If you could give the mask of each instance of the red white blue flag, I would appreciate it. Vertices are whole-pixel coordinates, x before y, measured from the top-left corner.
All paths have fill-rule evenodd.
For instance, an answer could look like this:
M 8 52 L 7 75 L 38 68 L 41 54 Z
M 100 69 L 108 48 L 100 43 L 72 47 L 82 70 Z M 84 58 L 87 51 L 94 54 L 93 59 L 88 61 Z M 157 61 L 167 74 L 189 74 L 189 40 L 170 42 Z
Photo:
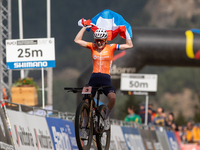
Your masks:
M 132 31 L 131 27 L 129 23 L 125 21 L 123 17 L 117 13 L 107 9 L 105 10 L 104 10 L 98 14 L 90 20 L 79 20 L 79 26 L 88 25 L 90 25 L 90 29 L 94 32 L 99 28 L 102 28 L 106 30 L 108 34 L 108 40 L 110 41 L 112 40 L 119 34 L 122 38 L 127 39 L 132 39 Z

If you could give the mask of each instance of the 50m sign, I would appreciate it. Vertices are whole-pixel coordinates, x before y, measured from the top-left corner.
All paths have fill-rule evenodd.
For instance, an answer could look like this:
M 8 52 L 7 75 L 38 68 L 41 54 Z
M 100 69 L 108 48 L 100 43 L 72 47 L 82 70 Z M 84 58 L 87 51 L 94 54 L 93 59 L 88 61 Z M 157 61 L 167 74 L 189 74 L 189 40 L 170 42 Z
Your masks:
M 10 40 L 6 40 L 6 53 L 7 69 L 21 69 L 36 68 L 40 68 L 55 67 L 55 45 L 54 38 L 42 38 L 38 39 L 22 39 Z
M 124 73 L 122 74 L 121 75 L 121 80 L 120 89 L 123 91 L 132 91 L 149 92 L 156 92 L 157 90 L 157 74 L 130 74 Z

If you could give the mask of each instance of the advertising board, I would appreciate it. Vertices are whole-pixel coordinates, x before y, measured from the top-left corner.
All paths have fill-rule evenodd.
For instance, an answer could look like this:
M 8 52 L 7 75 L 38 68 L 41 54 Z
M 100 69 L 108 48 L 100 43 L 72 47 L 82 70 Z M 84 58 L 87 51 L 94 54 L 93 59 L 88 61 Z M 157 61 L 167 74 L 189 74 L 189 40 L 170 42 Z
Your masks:
M 123 133 L 121 127 L 122 126 L 115 125 L 111 125 L 111 137 L 110 146 L 110 150 L 119 150 L 123 149 L 124 150 L 128 150 L 128 148 L 127 148 Z
M 7 129 L 7 125 L 3 110 L 0 106 L 0 150 L 14 150 L 14 147 L 12 142 L 11 139 L 8 128 Z
M 53 143 L 54 147 L 55 150 L 78 150 L 77 144 L 76 142 L 74 126 L 72 122 L 71 121 L 63 120 L 62 120 L 58 118 L 46 118 L 47 122 L 49 128 Z
M 6 53 L 7 69 L 23 69 L 36 68 L 40 68 L 55 67 L 55 45 L 54 38 L 41 38 L 37 39 L 20 39 L 10 40 L 6 40 Z
M 152 136 L 150 136 L 154 146 L 155 150 L 164 150 L 160 142 L 159 141 L 155 130 L 149 130 L 149 134 Z
M 7 110 L 11 125 L 13 138 L 14 142 L 15 143 L 18 150 L 54 150 L 51 137 L 48 128 L 46 121 L 47 120 L 43 117 L 30 115 L 23 112 L 20 112 L 7 109 L 9 110 Z
M 162 146 L 162 147 L 166 149 L 163 150 L 171 150 L 170 147 L 167 136 L 165 131 L 162 131 L 156 130 L 156 132 L 159 142 Z
M 170 131 L 166 131 L 169 143 L 171 150 L 180 150 L 180 148 L 176 139 L 176 137 L 174 133 L 175 132 Z
M 149 133 L 149 130 L 147 130 L 139 129 L 140 134 L 143 140 L 145 147 L 146 150 L 154 150 L 155 149 L 153 143 L 151 139 L 151 137 Z
M 122 128 L 123 133 L 127 146 L 129 150 L 145 150 L 144 144 L 137 128 L 127 127 L 122 126 L 121 128 Z

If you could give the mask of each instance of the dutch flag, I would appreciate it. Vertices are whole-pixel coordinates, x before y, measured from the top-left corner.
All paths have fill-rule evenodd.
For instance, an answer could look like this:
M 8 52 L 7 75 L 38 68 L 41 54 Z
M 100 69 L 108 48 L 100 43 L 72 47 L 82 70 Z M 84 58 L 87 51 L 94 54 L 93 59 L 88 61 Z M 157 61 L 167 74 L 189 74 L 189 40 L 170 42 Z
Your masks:
M 108 40 L 110 41 L 112 40 L 119 34 L 122 38 L 127 39 L 132 39 L 132 31 L 131 27 L 129 23 L 125 21 L 123 17 L 117 13 L 107 9 L 105 10 L 104 10 L 91 19 L 90 25 L 93 25 L 90 27 L 93 32 L 95 32 L 98 28 L 102 28 L 106 30 L 108 34 Z M 80 19 L 78 25 L 82 27 Z

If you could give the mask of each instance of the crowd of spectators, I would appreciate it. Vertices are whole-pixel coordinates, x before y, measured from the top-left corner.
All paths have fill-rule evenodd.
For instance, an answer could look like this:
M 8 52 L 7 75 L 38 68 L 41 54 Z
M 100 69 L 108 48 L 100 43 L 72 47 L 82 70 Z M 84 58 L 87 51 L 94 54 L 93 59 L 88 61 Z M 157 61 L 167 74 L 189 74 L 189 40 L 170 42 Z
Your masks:
M 179 135 L 182 143 L 186 144 L 187 143 L 193 143 L 200 144 L 200 123 L 198 124 L 196 124 L 192 121 L 188 121 L 186 125 L 184 126 L 179 126 L 176 124 L 173 112 L 170 112 L 170 113 L 166 115 L 164 108 L 160 107 L 157 108 L 157 111 L 153 110 L 153 105 L 151 104 L 149 104 L 148 109 L 148 114 L 147 121 L 148 125 L 161 126 L 166 128 L 167 129 L 175 131 L 173 132 L 178 132 Z M 128 114 L 125 118 L 125 121 L 130 122 L 136 122 L 140 124 L 144 124 L 145 122 L 145 104 L 143 103 L 140 104 L 140 109 L 138 114 L 135 113 L 135 110 L 133 106 L 129 106 L 127 109 Z

